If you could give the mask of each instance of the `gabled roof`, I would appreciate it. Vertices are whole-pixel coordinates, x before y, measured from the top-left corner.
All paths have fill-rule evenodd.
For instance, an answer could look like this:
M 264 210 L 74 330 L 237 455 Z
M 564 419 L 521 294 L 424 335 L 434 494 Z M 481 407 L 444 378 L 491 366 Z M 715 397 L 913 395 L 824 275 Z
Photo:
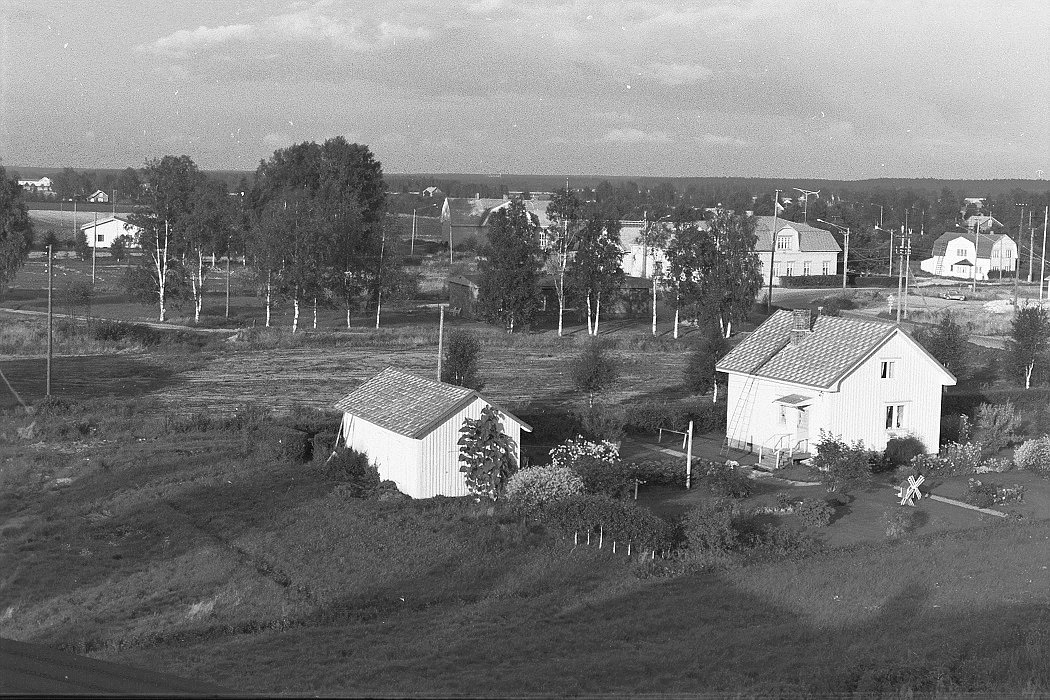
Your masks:
M 966 224 L 968 228 L 974 228 L 979 225 L 982 229 L 1002 226 L 1001 222 L 989 215 L 974 215 L 966 218 Z
M 793 229 L 799 233 L 799 250 L 803 252 L 840 252 L 841 248 L 835 239 L 832 233 L 803 223 L 788 221 L 780 217 L 766 216 L 755 216 L 756 226 L 755 232 L 757 237 L 755 249 L 759 252 L 767 252 L 772 250 L 773 242 L 773 222 L 776 217 L 777 234 L 786 229 Z
M 817 316 L 810 331 L 799 343 L 790 344 L 790 332 L 793 326 L 793 311 L 783 310 L 774 314 L 716 364 L 717 371 L 742 373 L 822 389 L 831 389 L 858 365 L 896 334 L 901 333 L 915 343 L 904 331 L 891 324 L 840 317 Z M 947 376 L 953 376 L 945 368 Z
M 481 396 L 474 390 L 428 379 L 389 367 L 375 375 L 335 404 L 335 408 L 402 435 L 415 439 L 421 439 L 430 433 L 449 417 Z M 520 424 L 524 430 L 531 431 L 530 426 L 503 409 L 498 409 L 508 418 Z
M 944 233 L 935 240 L 932 251 L 933 256 L 944 256 L 948 245 L 953 241 L 960 238 L 964 239 L 972 244 L 977 240 L 977 234 L 971 230 L 964 231 L 948 231 Z M 978 245 L 977 258 L 990 258 L 992 249 L 996 243 L 1005 238 L 1012 240 L 1008 235 L 997 233 L 981 233 Z
M 92 228 L 97 225 L 101 225 L 113 221 L 118 221 L 124 223 L 127 227 L 138 228 L 135 224 L 131 223 L 124 215 L 111 215 L 97 220 L 97 222 L 93 220 L 85 224 L 80 226 L 80 230 L 86 230 Z
M 468 287 L 477 288 L 479 287 L 481 276 L 480 274 L 463 274 L 465 275 L 451 276 L 447 279 L 449 284 L 455 284 Z

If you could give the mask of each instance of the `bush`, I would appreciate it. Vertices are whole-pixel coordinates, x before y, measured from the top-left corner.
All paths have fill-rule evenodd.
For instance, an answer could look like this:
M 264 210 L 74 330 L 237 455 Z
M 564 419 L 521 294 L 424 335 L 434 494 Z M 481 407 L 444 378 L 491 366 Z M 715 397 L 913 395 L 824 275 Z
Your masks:
M 99 341 L 105 341 L 117 343 L 122 342 L 132 342 L 147 346 L 159 345 L 163 340 L 163 333 L 149 326 L 118 321 L 100 320 L 90 324 L 90 334 L 93 339 Z
M 549 503 L 569 497 L 582 494 L 584 490 L 584 480 L 570 468 L 551 465 L 525 468 L 512 475 L 506 486 L 505 495 L 513 510 L 522 517 L 532 516 L 540 508 Z
M 609 353 L 606 342 L 599 338 L 591 338 L 586 343 L 581 351 L 571 359 L 569 370 L 572 386 L 577 390 L 588 395 L 589 401 L 593 402 L 594 395 L 601 392 L 615 381 L 620 372 L 620 364 Z
M 337 490 L 340 495 L 357 498 L 366 496 L 380 486 L 381 480 L 377 469 L 369 460 L 366 454 L 352 449 L 342 449 L 324 466 L 324 473 L 326 477 L 338 482 Z
M 893 438 L 888 441 L 884 452 L 882 461 L 885 468 L 889 470 L 908 463 L 916 456 L 926 454 L 927 450 L 921 439 L 915 436 L 907 436 L 900 438 Z
M 976 417 L 976 437 L 989 448 L 996 451 L 1016 442 L 1020 432 L 1021 418 L 1016 412 L 1013 402 L 1007 401 L 999 404 L 983 403 L 978 406 Z
M 575 416 L 581 425 L 584 435 L 592 440 L 618 442 L 623 439 L 626 420 L 626 411 L 623 407 L 598 404 L 575 412 Z
M 981 465 L 982 461 L 983 445 L 979 442 L 970 442 L 963 444 L 951 443 L 947 446 L 944 457 L 947 467 L 952 475 L 962 475 L 975 473 Z
M 833 435 L 822 430 L 820 434 L 822 440 L 816 445 L 817 455 L 813 459 L 814 466 L 825 474 L 825 482 L 830 491 L 848 491 L 871 476 L 875 454 L 865 449 L 862 441 L 857 441 L 850 445 Z
M 808 498 L 803 500 L 798 505 L 795 510 L 804 526 L 816 528 L 825 527 L 829 525 L 834 514 L 834 510 L 828 502 L 820 498 Z
M 440 381 L 480 391 L 485 383 L 479 374 L 478 367 L 478 359 L 481 348 L 480 340 L 476 334 L 462 329 L 455 329 L 450 332 L 444 355 Z
M 601 496 L 577 495 L 547 503 L 537 509 L 535 516 L 537 521 L 549 529 L 570 537 L 574 533 L 601 532 L 605 539 L 625 543 L 629 542 L 640 549 L 656 549 L 668 546 L 671 541 L 672 532 L 668 524 L 647 509 L 637 507 L 630 503 Z
M 689 391 L 696 394 L 703 394 L 714 389 L 718 380 L 715 368 L 717 361 L 727 353 L 729 349 L 728 342 L 716 328 L 704 337 L 698 346 L 690 355 L 684 373 L 684 384 Z
M 332 432 L 319 432 L 313 436 L 311 443 L 311 454 L 314 461 L 319 462 L 325 462 L 333 453 L 338 436 Z
M 636 480 L 652 485 L 660 485 L 685 486 L 685 468 L 680 460 L 664 459 L 651 459 L 628 463 L 627 467 Z
M 838 275 L 800 275 L 796 276 L 780 276 L 780 282 L 781 286 L 789 288 L 822 288 L 839 287 L 842 283 L 842 277 Z
M 674 402 L 649 400 L 626 406 L 626 427 L 634 432 L 654 434 L 661 428 L 682 431 L 686 430 L 690 420 L 694 420 L 694 431 L 698 433 L 712 432 L 726 429 L 726 407 L 724 402 L 713 403 L 706 399 L 693 399 L 688 401 Z
M 697 476 L 705 482 L 713 494 L 720 497 L 741 499 L 749 497 L 753 490 L 753 485 L 751 480 L 742 474 L 733 466 L 712 461 L 698 464 Z
M 1050 476 L 1050 434 L 1028 440 L 1015 450 L 1013 459 L 1018 468 L 1037 472 L 1045 476 Z
M 682 530 L 689 548 L 695 552 L 709 553 L 724 553 L 735 549 L 739 543 L 739 537 L 733 525 L 737 512 L 735 507 L 730 501 L 719 499 L 702 503 L 688 512 L 682 522 Z
M 633 492 L 635 481 L 635 474 L 629 465 L 618 460 L 611 463 L 596 458 L 584 457 L 577 461 L 572 469 L 582 480 L 587 493 L 604 496 L 616 499 L 627 499 Z
M 967 502 L 978 507 L 986 508 L 997 505 L 1023 501 L 1025 487 L 1020 485 L 1009 487 L 994 483 L 971 478 L 968 482 L 968 491 L 966 497 Z
M 295 462 L 306 462 L 310 457 L 311 443 L 309 433 L 284 426 L 275 426 L 268 434 L 269 444 L 273 452 L 277 457 Z

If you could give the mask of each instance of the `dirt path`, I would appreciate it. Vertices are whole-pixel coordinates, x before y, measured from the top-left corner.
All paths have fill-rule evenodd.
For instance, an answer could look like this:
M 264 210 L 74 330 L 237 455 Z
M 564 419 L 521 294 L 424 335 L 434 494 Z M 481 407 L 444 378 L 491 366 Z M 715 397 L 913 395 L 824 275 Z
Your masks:
M 237 333 L 237 329 L 198 327 L 146 321 L 133 321 L 137 325 L 147 326 L 159 330 L 178 330 L 201 333 L 214 334 L 223 334 L 231 336 Z M 44 311 L 22 309 L 13 309 L 0 307 L 0 312 L 37 318 L 46 317 L 48 312 Z M 53 318 L 58 319 L 72 318 L 76 320 L 105 321 L 115 320 L 101 317 L 88 317 L 80 315 L 74 317 L 69 314 L 53 312 Z

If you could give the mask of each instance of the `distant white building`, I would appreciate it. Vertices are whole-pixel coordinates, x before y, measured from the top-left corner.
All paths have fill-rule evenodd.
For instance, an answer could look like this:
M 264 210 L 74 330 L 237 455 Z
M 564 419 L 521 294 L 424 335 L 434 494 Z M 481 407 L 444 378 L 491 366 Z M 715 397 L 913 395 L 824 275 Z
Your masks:
M 966 279 L 987 280 L 991 271 L 1015 271 L 1017 263 L 1017 245 L 1008 235 L 996 233 L 983 233 L 979 235 L 972 230 L 946 232 L 935 240 L 932 252 L 933 256 L 920 263 L 921 269 L 933 275 Z
M 838 258 L 841 248 L 830 232 L 801 223 L 789 221 L 776 217 L 776 233 L 773 232 L 774 216 L 756 216 L 756 252 L 761 264 L 762 280 L 769 280 L 771 262 L 773 267 L 773 283 L 779 285 L 782 277 L 821 275 L 834 275 L 838 273 Z
M 109 203 L 110 197 L 105 191 L 101 190 L 97 190 L 87 197 L 87 201 L 93 203 Z
M 52 180 L 46 176 L 35 180 L 29 179 L 19 179 L 17 182 L 26 192 L 37 195 L 54 196 L 55 194 L 52 187 Z
M 141 228 L 131 223 L 121 215 L 116 215 L 98 219 L 97 221 L 91 221 L 79 227 L 84 234 L 89 247 L 110 248 L 115 240 L 121 236 L 127 236 L 131 239 L 128 247 L 138 247 L 137 242 Z

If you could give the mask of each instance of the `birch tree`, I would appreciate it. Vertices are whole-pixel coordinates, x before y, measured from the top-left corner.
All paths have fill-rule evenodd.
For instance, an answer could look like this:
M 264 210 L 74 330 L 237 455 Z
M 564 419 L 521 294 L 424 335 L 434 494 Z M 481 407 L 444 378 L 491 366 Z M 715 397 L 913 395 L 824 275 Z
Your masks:
M 576 253 L 571 265 L 570 272 L 573 287 L 583 298 L 587 312 L 588 335 L 597 336 L 599 332 L 599 322 L 603 296 L 607 299 L 626 275 L 621 266 L 623 252 L 619 243 L 619 223 L 614 220 L 605 220 L 595 212 L 586 219 L 579 233 Z
M 491 216 L 487 243 L 482 248 L 482 259 L 479 265 L 481 276 L 479 284 L 478 309 L 483 318 L 492 323 L 499 323 L 512 333 L 516 327 L 530 324 L 540 306 L 538 285 L 543 256 L 539 243 L 539 224 L 529 215 L 520 199 L 515 199 L 507 206 Z
M 563 336 L 563 320 L 566 303 L 566 278 L 571 259 L 575 254 L 579 231 L 583 217 L 583 204 L 572 190 L 566 188 L 555 192 L 548 207 L 548 215 L 551 221 L 546 238 L 548 242 L 544 260 L 544 271 L 552 277 L 558 302 L 558 337 Z
M 190 275 L 191 290 L 194 306 L 194 321 L 199 324 L 208 273 L 211 267 L 206 261 L 210 256 L 213 260 L 218 253 L 226 252 L 232 236 L 233 212 L 230 198 L 226 191 L 226 186 L 220 181 L 202 177 L 197 184 L 184 227 L 184 255 L 191 259 L 193 266 Z
M 1026 390 L 1030 389 L 1032 378 L 1036 365 L 1047 361 L 1050 348 L 1050 315 L 1045 308 L 1037 306 L 1026 306 L 1018 309 L 1012 322 L 1012 336 L 1009 347 L 1013 368 L 1023 379 Z

